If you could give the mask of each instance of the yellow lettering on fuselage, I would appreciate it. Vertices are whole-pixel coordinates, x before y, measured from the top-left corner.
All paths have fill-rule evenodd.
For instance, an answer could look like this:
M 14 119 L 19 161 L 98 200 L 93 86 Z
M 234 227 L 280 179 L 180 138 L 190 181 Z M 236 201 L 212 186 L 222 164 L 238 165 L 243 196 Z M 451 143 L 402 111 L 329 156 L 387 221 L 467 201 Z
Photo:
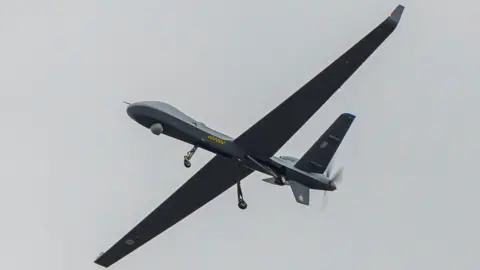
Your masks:
M 214 136 L 210 135 L 206 138 L 208 138 L 210 140 L 214 141 L 220 144 L 225 144 L 225 141 L 218 138 Z

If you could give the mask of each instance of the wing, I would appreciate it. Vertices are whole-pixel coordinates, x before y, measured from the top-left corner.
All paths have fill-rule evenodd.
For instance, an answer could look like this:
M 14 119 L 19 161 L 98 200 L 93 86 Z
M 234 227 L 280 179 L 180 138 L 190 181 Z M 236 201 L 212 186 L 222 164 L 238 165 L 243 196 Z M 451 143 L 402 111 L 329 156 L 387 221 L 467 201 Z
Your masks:
M 233 186 L 238 181 L 244 178 L 254 171 L 238 165 L 237 162 L 217 156 L 212 159 L 164 202 L 114 245 L 109 250 L 102 254 L 96 259 L 95 263 L 104 267 L 108 267 L 113 264 L 166 230 Z
M 355 118 L 353 114 L 344 113 L 337 118 L 332 124 L 302 157 L 296 163 L 294 167 L 307 172 L 323 174 L 324 172 L 341 143 L 353 122 Z
M 390 16 L 331 64 L 277 107 L 238 137 L 235 141 L 249 153 L 261 159 L 266 160 L 275 154 L 314 114 L 352 75 L 365 61 L 387 38 L 394 30 L 399 22 L 404 9 L 400 4 L 391 14 Z

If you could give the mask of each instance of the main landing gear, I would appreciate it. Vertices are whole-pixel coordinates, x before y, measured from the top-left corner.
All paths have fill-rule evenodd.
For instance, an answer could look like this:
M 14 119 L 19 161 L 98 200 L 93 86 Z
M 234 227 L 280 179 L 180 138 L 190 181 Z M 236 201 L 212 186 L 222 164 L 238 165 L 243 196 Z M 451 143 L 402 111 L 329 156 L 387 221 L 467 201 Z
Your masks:
M 238 207 L 243 210 L 245 210 L 247 208 L 247 204 L 243 198 L 243 195 L 242 190 L 240 184 L 240 182 L 237 182 L 237 189 L 238 203 Z
M 190 160 L 195 153 L 198 148 L 198 145 L 195 145 L 184 157 L 184 165 L 186 168 L 190 168 L 191 167 L 191 163 Z

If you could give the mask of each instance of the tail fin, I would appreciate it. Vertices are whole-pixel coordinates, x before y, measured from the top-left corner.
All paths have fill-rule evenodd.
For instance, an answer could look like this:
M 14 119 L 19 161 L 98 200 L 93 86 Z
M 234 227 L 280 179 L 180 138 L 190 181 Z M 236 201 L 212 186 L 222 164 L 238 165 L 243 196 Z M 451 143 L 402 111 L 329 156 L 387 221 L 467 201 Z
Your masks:
M 310 189 L 307 187 L 295 181 L 290 180 L 288 183 L 289 184 L 291 188 L 296 201 L 301 204 L 308 205 L 309 205 L 310 199 Z M 271 177 L 269 178 L 261 179 L 265 182 L 276 185 L 277 184 L 275 178 Z
M 353 122 L 355 118 L 354 115 L 347 113 L 342 113 L 332 124 L 301 158 L 296 162 L 295 167 L 303 171 L 322 174 L 324 173 L 327 167 L 337 150 Z
M 293 181 L 289 181 L 290 185 L 291 188 L 296 201 L 301 204 L 308 205 L 309 205 L 310 199 L 310 189 L 307 187 L 297 182 Z

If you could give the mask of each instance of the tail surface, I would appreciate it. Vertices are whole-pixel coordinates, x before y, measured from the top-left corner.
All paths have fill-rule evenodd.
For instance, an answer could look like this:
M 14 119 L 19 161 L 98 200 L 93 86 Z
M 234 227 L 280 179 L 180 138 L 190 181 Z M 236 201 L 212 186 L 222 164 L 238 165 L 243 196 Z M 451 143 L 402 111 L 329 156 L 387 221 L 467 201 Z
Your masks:
M 341 181 L 343 170 L 339 170 L 332 178 L 330 171 L 326 170 L 338 148 L 353 122 L 355 118 L 354 115 L 347 113 L 342 113 L 322 135 L 299 160 L 295 163 L 295 167 L 303 171 L 307 172 L 323 174 L 326 173 L 327 177 L 331 177 L 333 184 Z M 301 204 L 309 205 L 310 199 L 310 189 L 307 187 L 295 181 L 290 181 L 290 186 L 296 201 Z
M 296 201 L 301 204 L 308 205 L 309 205 L 310 201 L 310 189 L 307 187 L 299 183 L 294 181 L 290 181 L 290 186 L 291 188 Z
M 344 113 L 339 116 L 323 134 L 297 162 L 295 167 L 303 171 L 314 173 L 323 174 L 338 149 L 355 118 L 354 114 Z

